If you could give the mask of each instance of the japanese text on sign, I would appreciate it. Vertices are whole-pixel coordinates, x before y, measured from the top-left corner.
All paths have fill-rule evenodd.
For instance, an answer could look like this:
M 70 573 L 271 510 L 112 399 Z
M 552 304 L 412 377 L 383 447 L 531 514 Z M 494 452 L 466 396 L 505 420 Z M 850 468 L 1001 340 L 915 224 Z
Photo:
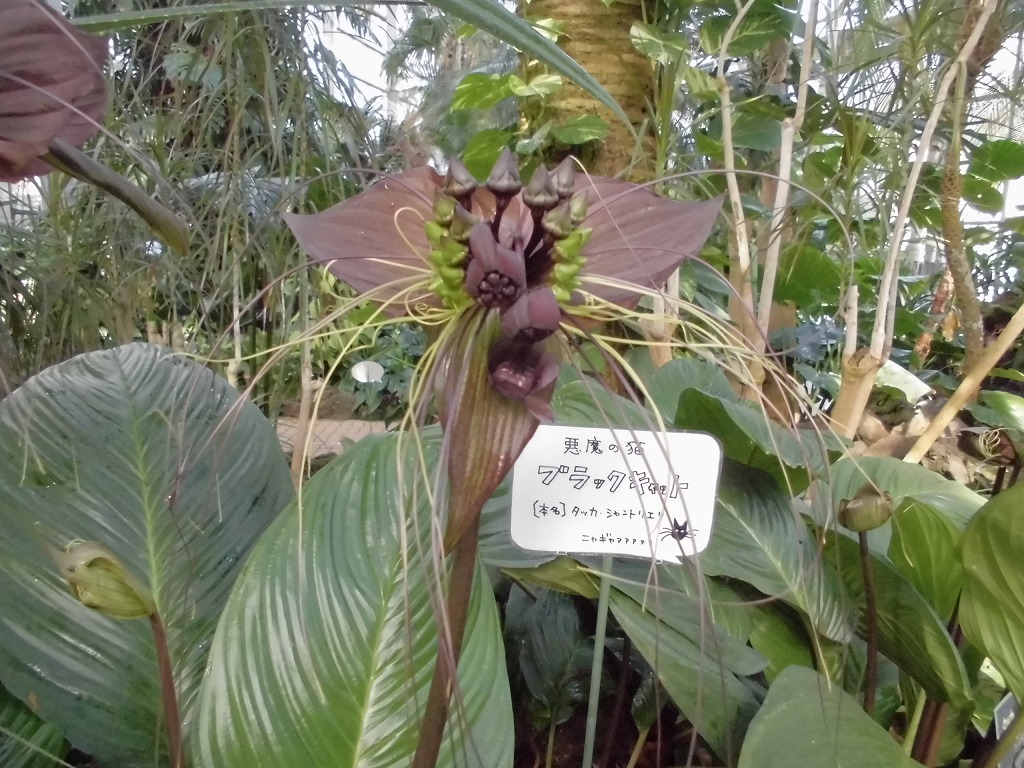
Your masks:
M 722 454 L 720 444 L 711 436 L 703 433 L 620 430 L 542 425 L 517 461 L 513 478 L 511 531 L 513 540 L 524 549 L 555 552 L 622 554 L 675 560 L 703 551 L 709 541 Z

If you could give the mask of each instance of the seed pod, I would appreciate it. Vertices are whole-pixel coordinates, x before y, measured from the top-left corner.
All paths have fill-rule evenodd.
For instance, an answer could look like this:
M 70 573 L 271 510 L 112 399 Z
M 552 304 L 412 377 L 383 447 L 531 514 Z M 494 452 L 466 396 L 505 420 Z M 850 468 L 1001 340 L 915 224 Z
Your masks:
M 150 615 L 156 610 L 152 595 L 131 575 L 110 551 L 97 542 L 77 541 L 71 543 L 62 551 L 53 554 L 61 573 L 67 580 L 73 596 L 85 605 L 111 618 L 124 619 L 140 618 Z
M 856 532 L 864 532 L 878 528 L 885 524 L 892 515 L 893 505 L 891 496 L 886 492 L 881 492 L 874 486 L 869 483 L 863 486 L 851 500 L 842 500 L 839 505 L 838 516 L 839 523 L 849 530 Z

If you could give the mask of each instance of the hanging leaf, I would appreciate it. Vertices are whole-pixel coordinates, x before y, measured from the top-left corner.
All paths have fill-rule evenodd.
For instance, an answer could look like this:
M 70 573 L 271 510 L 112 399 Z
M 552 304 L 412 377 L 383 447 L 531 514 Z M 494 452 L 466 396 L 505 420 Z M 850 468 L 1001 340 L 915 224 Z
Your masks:
M 760 710 L 751 723 L 739 760 L 739 768 L 851 768 L 920 768 L 918 763 L 910 759 L 884 729 L 872 720 L 851 696 L 813 670 L 800 667 L 789 667 L 774 681 Z
M 480 109 L 487 109 L 512 96 L 514 92 L 511 79 L 514 76 L 507 74 L 503 75 L 480 73 L 473 73 L 463 77 L 455 89 L 450 106 L 451 110 Z
M 983 141 L 972 153 L 968 173 L 972 176 L 985 180 L 994 184 L 1019 178 L 1024 176 L 1024 144 L 1016 141 L 1002 139 Z
M 608 133 L 608 126 L 602 118 L 595 114 L 580 115 L 560 125 L 552 125 L 551 134 L 559 141 L 565 144 L 574 145 L 582 144 L 594 140 L 603 140 Z
M 431 597 L 435 577 L 430 573 L 431 513 L 415 448 L 394 433 L 364 438 L 312 478 L 303 490 L 301 511 L 290 507 L 257 544 L 226 605 L 214 640 L 192 740 L 193 764 L 199 768 L 305 768 L 315 765 L 358 768 L 406 765 L 416 749 L 421 713 L 437 655 L 437 622 Z M 513 745 L 511 702 L 497 611 L 489 583 L 482 569 L 478 569 L 459 669 L 459 700 L 452 708 L 439 766 L 509 768 Z M 421 434 L 428 467 L 437 462 L 439 432 Z
M 681 33 L 664 31 L 656 25 L 635 21 L 630 31 L 630 38 L 634 48 L 649 58 L 665 66 L 689 57 L 690 52 L 688 42 Z
M 1024 515 L 1020 514 L 1024 500 L 1024 484 L 1016 484 L 990 500 L 977 512 L 964 533 L 962 541 L 961 559 L 964 570 L 964 585 L 959 614 L 964 633 L 971 642 L 991 658 L 1018 699 L 1024 700 L 1024 645 L 1020 642 L 1024 635 L 1024 571 L 1021 567 L 1021 555 L 1024 550 Z
M 771 683 L 788 667 L 796 665 L 813 669 L 814 661 L 811 642 L 804 627 L 789 610 L 782 606 L 768 605 L 754 606 L 754 627 L 750 637 L 750 644 L 768 659 L 768 664 L 765 670 L 765 677 Z
M 151 594 L 166 627 L 181 706 L 188 721 L 206 662 L 212 632 L 244 555 L 293 495 L 290 475 L 272 425 L 221 378 L 203 366 L 156 346 L 136 344 L 82 355 L 38 374 L 0 404 L 0 667 L 3 685 L 61 730 L 73 744 L 108 765 L 152 767 L 163 737 L 160 687 L 152 635 L 146 619 L 114 620 L 82 605 L 73 596 L 50 554 L 76 540 L 95 541 L 111 552 L 128 573 Z

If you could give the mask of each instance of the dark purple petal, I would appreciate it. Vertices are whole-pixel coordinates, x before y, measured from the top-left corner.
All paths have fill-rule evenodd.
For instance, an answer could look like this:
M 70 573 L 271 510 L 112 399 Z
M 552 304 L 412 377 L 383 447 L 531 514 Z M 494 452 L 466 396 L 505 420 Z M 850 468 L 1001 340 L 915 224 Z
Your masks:
M 376 294 L 381 302 L 392 298 L 415 277 L 424 276 L 430 247 L 425 234 L 424 222 L 433 218 L 432 201 L 442 179 L 431 168 L 420 168 L 376 182 L 363 192 L 320 213 L 312 215 L 285 214 L 285 220 L 303 248 L 316 262 L 327 263 L 331 273 L 361 294 L 397 280 L 405 281 L 404 286 L 397 286 Z M 432 300 L 432 295 L 424 292 L 416 301 Z M 394 313 L 401 313 L 402 308 L 394 308 Z
M 473 227 L 469 237 L 470 260 L 466 272 L 466 289 L 473 298 L 478 299 L 485 307 L 509 307 L 516 301 L 526 288 L 526 273 L 525 262 L 521 255 L 497 243 L 487 225 L 480 223 Z
M 35 0 L 1 0 L 0 5 L 0 181 L 17 181 L 28 176 L 47 174 L 53 167 L 38 159 L 57 138 L 75 147 L 81 147 L 97 130 L 108 105 L 108 91 L 105 70 L 109 44 L 107 39 L 82 33 L 58 14 Z
M 489 356 L 490 380 L 491 386 L 504 397 L 510 400 L 523 402 L 536 417 L 549 420 L 550 409 L 548 404 L 559 369 L 557 358 L 547 351 L 544 344 L 524 344 L 502 341 L 494 345 Z
M 650 290 L 659 290 L 664 282 L 686 259 L 697 255 L 709 235 L 721 209 L 723 197 L 697 202 L 675 201 L 655 195 L 646 188 L 620 180 L 598 177 L 578 177 L 577 190 L 586 190 L 588 195 L 587 216 L 582 225 L 593 229 L 593 233 L 583 251 L 586 261 L 582 274 L 584 278 L 582 289 L 600 298 L 626 307 L 639 300 L 640 295 L 629 288 L 590 283 L 584 279 L 588 275 L 612 278 Z
M 547 286 L 532 290 L 523 296 L 502 315 L 502 334 L 504 338 L 515 343 L 535 344 L 558 330 L 561 322 L 561 309 L 555 296 L 551 289 Z

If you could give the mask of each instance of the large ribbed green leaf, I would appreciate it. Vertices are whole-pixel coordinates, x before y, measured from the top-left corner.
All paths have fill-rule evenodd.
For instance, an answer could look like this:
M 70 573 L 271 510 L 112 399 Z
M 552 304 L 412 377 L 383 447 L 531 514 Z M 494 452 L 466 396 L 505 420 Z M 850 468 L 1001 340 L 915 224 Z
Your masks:
M 68 751 L 64 737 L 56 727 L 41 720 L 28 707 L 6 690 L 0 687 L 0 765 L 4 768 L 54 768 Z
M 760 710 L 751 723 L 740 755 L 739 768 L 919 768 L 919 764 L 903 754 L 899 744 L 864 712 L 851 696 L 813 670 L 795 666 L 784 670 L 773 684 Z
M 1024 571 L 1021 567 L 1021 558 L 1024 553 L 1024 484 L 1019 483 L 994 497 L 981 508 L 970 522 L 962 538 L 961 557 L 964 573 L 964 585 L 960 606 L 960 620 L 966 637 L 991 658 L 1016 696 L 1024 700 Z
M 239 579 L 218 626 L 192 743 L 193 768 L 362 768 L 408 765 L 416 746 L 419 719 L 434 666 L 437 644 L 436 620 L 431 601 L 430 511 L 410 441 L 399 452 L 398 435 L 386 434 L 362 440 L 312 478 L 303 491 L 301 514 L 292 506 L 258 543 Z M 439 765 L 486 768 L 511 767 L 513 743 L 511 701 L 496 606 L 487 579 L 479 569 L 460 664 L 460 700 L 453 707 Z M 437 448 L 436 430 L 426 446 L 432 464 Z
M 740 579 L 769 595 L 777 596 L 801 610 L 819 633 L 837 642 L 846 643 L 852 639 L 856 625 L 854 614 L 835 571 L 824 564 L 819 547 L 804 521 L 794 510 L 778 481 L 766 472 L 725 460 L 723 467 L 718 504 L 710 545 L 699 559 L 705 573 Z
M 272 425 L 222 379 L 199 364 L 149 345 L 135 344 L 83 355 L 40 373 L 0 404 L 0 680 L 16 696 L 31 703 L 41 717 L 59 727 L 73 744 L 112 766 L 154 765 L 164 742 L 156 658 L 148 620 L 115 620 L 86 608 L 71 596 L 50 555 L 75 539 L 95 541 L 112 551 L 131 575 L 152 592 L 167 629 L 181 703 L 187 717 L 197 690 L 213 631 L 243 555 L 293 495 L 289 474 Z

